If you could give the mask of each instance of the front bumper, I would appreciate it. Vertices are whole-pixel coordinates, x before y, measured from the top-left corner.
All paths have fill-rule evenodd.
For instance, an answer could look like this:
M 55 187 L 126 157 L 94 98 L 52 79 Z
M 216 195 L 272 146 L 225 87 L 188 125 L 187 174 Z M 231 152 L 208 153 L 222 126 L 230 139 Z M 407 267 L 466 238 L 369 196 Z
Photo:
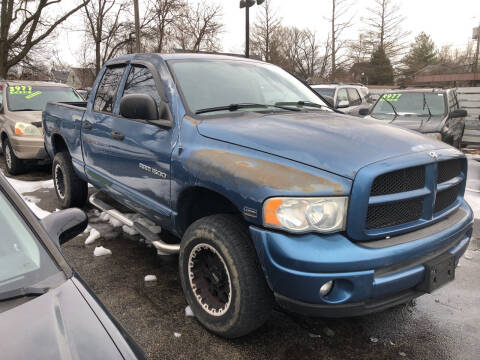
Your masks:
M 353 242 L 342 234 L 321 235 L 317 234 L 294 235 L 266 230 L 251 226 L 250 232 L 268 283 L 281 306 L 299 313 L 331 317 L 359 315 L 376 311 L 407 301 L 422 294 L 414 288 L 423 282 L 426 262 L 448 253 L 454 256 L 456 264 L 468 247 L 473 227 L 473 215 L 469 206 L 462 200 L 458 209 L 440 222 L 422 229 L 388 239 L 368 242 Z M 331 292 L 325 297 L 320 295 L 319 290 L 322 284 L 334 279 L 335 284 Z
M 45 159 L 48 157 L 45 150 L 43 137 L 31 136 L 13 136 L 9 138 L 13 149 L 16 156 L 21 159 L 39 159 L 37 160 Z

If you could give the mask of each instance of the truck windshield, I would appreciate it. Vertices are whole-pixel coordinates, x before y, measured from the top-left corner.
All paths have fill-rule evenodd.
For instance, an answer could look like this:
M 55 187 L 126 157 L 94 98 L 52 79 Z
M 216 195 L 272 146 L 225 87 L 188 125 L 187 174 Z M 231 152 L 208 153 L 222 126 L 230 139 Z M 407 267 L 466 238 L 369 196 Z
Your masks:
M 48 102 L 79 102 L 84 101 L 72 88 L 66 87 L 44 86 L 14 85 L 8 87 L 7 92 L 8 111 L 44 111 Z
M 33 287 L 40 283 L 43 286 L 51 285 L 53 279 L 64 279 L 64 274 L 59 269 L 56 264 L 43 247 L 40 242 L 30 230 L 7 199 L 0 193 L 0 239 L 0 298 L 5 294 L 18 289 Z
M 287 72 L 273 65 L 243 61 L 234 61 L 222 60 L 208 61 L 182 60 L 170 62 L 171 68 L 175 76 L 177 84 L 183 93 L 184 99 L 190 111 L 194 113 L 199 112 L 203 109 L 227 106 L 231 104 L 259 104 L 272 106 L 282 103 L 294 104 L 299 107 L 307 106 L 309 110 L 314 108 L 318 111 L 319 107 L 309 107 L 308 103 L 324 105 L 321 109 L 326 110 L 326 104 L 308 87 Z M 252 106 L 235 108 L 240 111 L 252 111 Z M 282 109 L 277 106 L 268 110 L 287 111 L 289 109 Z M 265 106 L 258 109 L 265 111 Z
M 395 110 L 399 117 L 400 116 L 416 115 L 425 116 L 437 116 L 445 114 L 445 102 L 443 93 L 410 92 L 406 92 L 402 93 L 397 93 L 385 94 L 381 97 L 372 110 L 371 114 L 372 116 L 389 114 L 390 115 L 395 115 Z

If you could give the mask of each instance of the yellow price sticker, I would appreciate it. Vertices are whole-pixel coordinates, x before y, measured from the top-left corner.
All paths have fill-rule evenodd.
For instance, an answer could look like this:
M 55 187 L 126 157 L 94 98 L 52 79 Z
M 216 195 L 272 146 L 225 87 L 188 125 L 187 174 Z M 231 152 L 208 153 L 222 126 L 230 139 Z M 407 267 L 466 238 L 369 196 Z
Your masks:
M 32 86 L 24 85 L 16 85 L 14 86 L 9 86 L 9 93 L 13 95 L 24 95 L 31 94 L 32 92 Z
M 380 101 L 385 101 L 385 100 L 390 102 L 394 102 L 398 101 L 402 94 L 384 94 L 381 99 Z

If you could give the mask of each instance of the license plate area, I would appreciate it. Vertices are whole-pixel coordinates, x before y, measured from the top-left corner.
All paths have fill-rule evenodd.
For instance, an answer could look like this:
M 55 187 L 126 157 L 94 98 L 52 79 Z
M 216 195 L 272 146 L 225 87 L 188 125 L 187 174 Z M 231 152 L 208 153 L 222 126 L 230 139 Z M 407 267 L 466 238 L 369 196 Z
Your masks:
M 419 285 L 418 285 L 417 289 L 424 292 L 430 293 L 435 290 L 449 282 L 455 279 L 455 257 L 450 254 L 446 254 L 424 264 L 425 268 L 425 274 L 424 281 Z

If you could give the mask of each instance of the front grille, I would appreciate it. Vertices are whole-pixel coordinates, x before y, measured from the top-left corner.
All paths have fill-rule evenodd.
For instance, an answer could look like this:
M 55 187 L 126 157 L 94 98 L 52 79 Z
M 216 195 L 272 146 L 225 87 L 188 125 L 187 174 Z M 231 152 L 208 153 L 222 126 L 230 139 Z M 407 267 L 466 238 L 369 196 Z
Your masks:
M 462 166 L 462 159 L 455 159 L 453 160 L 444 161 L 439 163 L 438 164 L 437 183 L 442 183 L 452 179 L 460 175 Z
M 368 208 L 366 223 L 366 230 L 389 227 L 398 225 L 418 220 L 421 217 L 423 205 L 423 197 L 406 200 L 383 204 L 370 205 Z
M 371 189 L 371 196 L 375 196 L 405 192 L 423 188 L 425 184 L 425 170 L 424 166 L 413 167 L 399 170 L 378 176 L 373 183 Z
M 434 209 L 434 213 L 436 213 L 441 211 L 447 208 L 454 203 L 458 196 L 459 189 L 459 185 L 455 186 L 437 193 Z

